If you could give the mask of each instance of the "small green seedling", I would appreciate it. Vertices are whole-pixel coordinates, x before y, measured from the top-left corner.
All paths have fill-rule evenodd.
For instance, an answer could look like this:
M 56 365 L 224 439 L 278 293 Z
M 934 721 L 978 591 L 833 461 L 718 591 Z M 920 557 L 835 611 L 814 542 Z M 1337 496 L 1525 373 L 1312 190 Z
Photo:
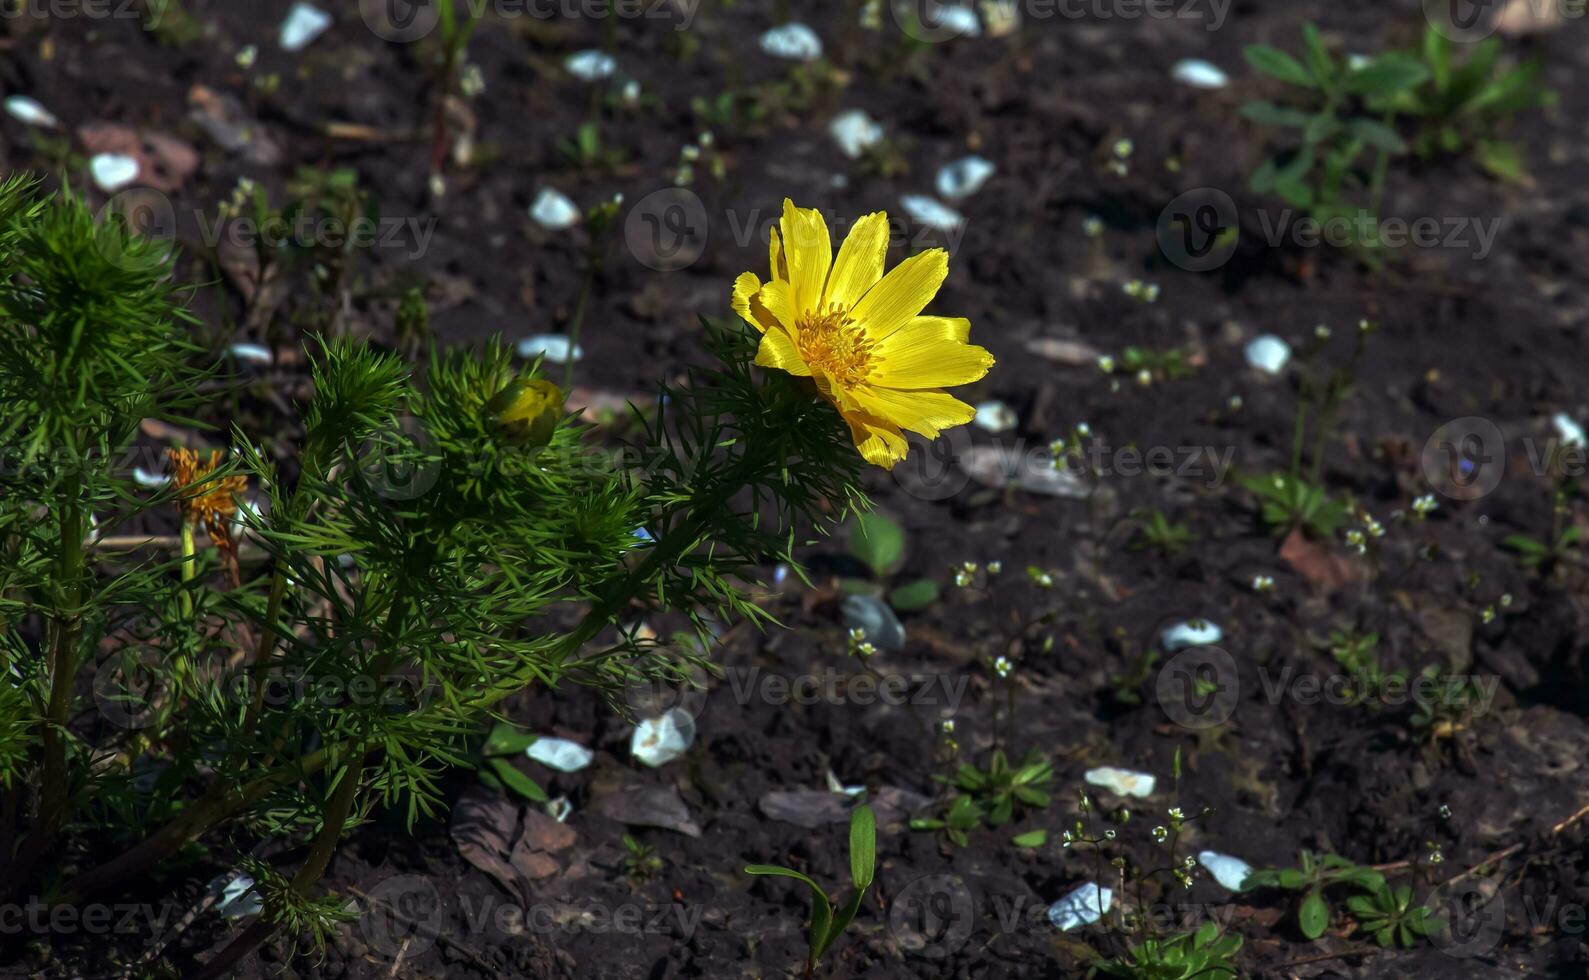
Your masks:
M 1406 671 L 1387 672 L 1381 665 L 1377 650 L 1380 638 L 1378 633 L 1361 634 L 1336 631 L 1331 634 L 1328 651 L 1336 662 L 1351 679 L 1354 685 L 1348 695 L 1361 702 L 1372 702 L 1388 683 L 1405 683 Z
M 1194 933 L 1186 933 L 1163 940 L 1151 938 L 1131 947 L 1126 956 L 1106 961 L 1097 966 L 1097 972 L 1106 976 L 1131 978 L 1135 980 L 1213 980 L 1238 977 L 1240 973 L 1232 960 L 1243 944 L 1242 937 L 1233 935 L 1220 936 L 1217 923 L 1207 922 Z
M 1330 921 L 1330 908 L 1325 896 L 1326 889 L 1346 884 L 1372 895 L 1385 887 L 1385 877 L 1377 871 L 1359 866 L 1347 859 L 1333 854 L 1317 855 L 1305 850 L 1299 854 L 1300 868 L 1272 868 L 1253 871 L 1243 883 L 1242 892 L 1270 888 L 1303 893 L 1298 909 L 1298 924 L 1304 936 L 1311 940 L 1323 935 Z
M 871 580 L 847 580 L 841 584 L 848 592 L 884 593 L 888 602 L 897 612 L 911 612 L 930 606 L 939 597 L 939 585 L 931 579 L 921 579 L 890 588 L 891 581 L 904 563 L 906 534 L 902 526 L 882 513 L 873 512 L 859 515 L 851 525 L 847 544 L 850 555 L 866 566 L 872 575 Z
M 1550 543 L 1525 535 L 1510 535 L 1504 539 L 1504 546 L 1517 554 L 1519 563 L 1526 568 L 1548 575 L 1561 565 L 1570 564 L 1576 555 L 1582 532 L 1578 526 L 1564 528 Z
M 1011 766 L 1002 750 L 995 750 L 985 771 L 969 764 L 961 764 L 953 779 L 954 785 L 964 794 L 973 798 L 985 813 L 987 824 L 991 827 L 1001 826 L 1012 819 L 1017 805 L 1044 809 L 1050 804 L 1050 796 L 1046 789 L 1053 776 L 1052 766 L 1036 751 L 1030 752 L 1018 766 Z
M 628 853 L 623 862 L 624 875 L 632 882 L 637 884 L 654 878 L 662 871 L 663 861 L 656 853 L 656 849 L 652 846 L 644 844 L 629 834 L 623 834 L 622 839 L 623 845 Z
M 1135 550 L 1153 549 L 1166 557 L 1172 557 L 1182 552 L 1197 537 L 1185 523 L 1171 522 L 1161 510 L 1140 508 L 1131 512 L 1131 517 L 1139 522 L 1132 544 Z
M 1412 887 L 1404 885 L 1394 888 L 1386 884 L 1371 895 L 1353 896 L 1346 901 L 1347 908 L 1357 919 L 1363 930 L 1370 934 L 1382 948 L 1410 948 L 1439 928 L 1440 923 L 1428 907 L 1413 901 Z
M 1240 477 L 1239 484 L 1257 499 L 1260 521 L 1279 537 L 1299 529 L 1314 539 L 1329 539 L 1341 526 L 1349 515 L 1346 505 L 1329 497 L 1323 488 L 1297 476 L 1278 473 Z
M 915 818 L 910 821 L 910 829 L 922 831 L 942 830 L 950 840 L 958 846 L 965 847 L 969 845 L 969 833 L 981 827 L 984 817 L 983 810 L 972 797 L 961 795 L 953 798 L 943 818 Z
M 795 870 L 775 865 L 751 865 L 744 868 L 746 874 L 794 878 L 807 884 L 812 891 L 813 907 L 809 937 L 809 950 L 805 973 L 806 978 L 813 977 L 818 962 L 857 914 L 865 894 L 874 879 L 876 854 L 876 826 L 875 815 L 869 806 L 861 805 L 852 812 L 850 825 L 849 856 L 853 893 L 848 903 L 836 912 L 826 892 L 811 878 Z

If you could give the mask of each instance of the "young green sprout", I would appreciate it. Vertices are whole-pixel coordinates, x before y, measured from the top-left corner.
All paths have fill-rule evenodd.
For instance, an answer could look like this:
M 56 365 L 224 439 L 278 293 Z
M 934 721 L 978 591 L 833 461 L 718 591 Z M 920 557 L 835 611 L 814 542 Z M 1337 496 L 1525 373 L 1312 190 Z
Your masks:
M 809 950 L 805 973 L 808 978 L 814 976 L 816 965 L 856 915 L 866 892 L 874 879 L 876 852 L 876 818 L 869 806 L 861 805 L 851 813 L 849 855 L 853 893 L 848 903 L 836 912 L 826 892 L 811 878 L 795 870 L 775 865 L 751 865 L 744 868 L 746 874 L 794 878 L 807 884 L 812 891 L 813 907 L 809 937 Z

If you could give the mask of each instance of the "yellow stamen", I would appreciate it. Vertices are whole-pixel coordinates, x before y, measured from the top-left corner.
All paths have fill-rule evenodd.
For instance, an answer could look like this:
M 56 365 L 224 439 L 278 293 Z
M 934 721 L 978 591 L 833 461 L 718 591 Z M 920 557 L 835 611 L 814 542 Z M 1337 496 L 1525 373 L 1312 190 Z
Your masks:
M 826 312 L 807 312 L 797 323 L 797 348 L 802 359 L 809 367 L 826 375 L 841 386 L 848 388 L 864 382 L 870 374 L 873 366 L 873 342 L 843 308 L 834 303 Z

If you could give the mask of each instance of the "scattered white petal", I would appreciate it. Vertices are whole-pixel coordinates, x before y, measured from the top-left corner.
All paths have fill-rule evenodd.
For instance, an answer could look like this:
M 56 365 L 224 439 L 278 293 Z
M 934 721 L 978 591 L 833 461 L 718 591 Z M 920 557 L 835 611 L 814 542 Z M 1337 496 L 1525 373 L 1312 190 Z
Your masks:
M 1277 336 L 1266 334 L 1255 338 L 1244 347 L 1244 355 L 1248 365 L 1271 375 L 1277 375 L 1284 369 L 1291 356 L 1291 349 L 1288 343 Z
M 135 482 L 144 487 L 155 489 L 161 488 L 169 484 L 171 479 L 168 475 L 148 471 L 141 467 L 135 467 L 132 474 Z
M 765 53 L 777 57 L 801 61 L 811 61 L 821 57 L 823 50 L 821 39 L 812 29 L 803 23 L 793 22 L 768 30 L 760 36 L 760 46 Z
M 934 229 L 947 232 L 958 230 L 963 224 L 965 219 L 963 215 L 932 197 L 924 195 L 906 195 L 901 198 L 902 206 L 911 219 Z
M 311 43 L 329 28 L 333 22 L 330 15 L 310 4 L 301 2 L 293 5 L 280 29 L 279 42 L 282 48 L 290 52 L 298 52 Z
M 273 355 L 269 348 L 262 345 L 251 343 L 232 343 L 227 348 L 227 353 L 236 361 L 264 365 L 270 365 L 273 361 Z
M 861 109 L 850 109 L 836 115 L 830 123 L 829 132 L 845 156 L 851 159 L 858 159 L 868 149 L 883 139 L 883 128 Z
M 1557 413 L 1552 417 L 1552 422 L 1562 443 L 1568 447 L 1584 447 L 1586 443 L 1585 431 L 1582 426 L 1566 413 Z
M 569 197 L 553 188 L 542 188 L 532 204 L 530 212 L 532 219 L 542 226 L 552 230 L 565 230 L 581 220 L 581 212 Z
M 1111 767 L 1102 767 L 1087 771 L 1084 775 L 1084 780 L 1089 784 L 1106 789 L 1119 796 L 1146 798 L 1153 793 L 1156 781 L 1154 775 Z
M 631 750 L 636 759 L 653 768 L 659 767 L 681 756 L 695 740 L 696 728 L 693 716 L 681 708 L 673 708 L 658 718 L 644 720 L 637 725 L 631 741 Z
M 58 118 L 36 99 L 22 95 L 12 95 L 5 99 L 5 110 L 13 117 L 27 124 L 52 128 L 58 125 Z
M 964 198 L 978 191 L 995 172 L 995 165 L 981 156 L 971 155 L 945 165 L 939 171 L 936 178 L 936 189 L 941 196 L 955 200 Z
M 554 819 L 561 823 L 566 821 L 571 814 L 573 809 L 571 802 L 564 796 L 560 796 L 547 801 L 543 806 L 544 811 Z
M 236 919 L 259 914 L 263 909 L 262 896 L 251 877 L 238 873 L 221 888 L 220 897 L 213 908 L 225 918 Z
M 1112 891 L 1107 888 L 1101 888 L 1096 882 L 1086 882 L 1049 906 L 1048 914 L 1051 923 L 1061 931 L 1067 931 L 1097 922 L 1110 909 L 1112 902 Z
M 95 182 L 100 188 L 108 193 L 113 193 L 126 187 L 138 179 L 142 170 L 136 158 L 125 154 L 103 153 L 94 156 L 90 162 L 90 171 Z
M 1237 858 L 1211 851 L 1201 851 L 1198 856 L 1198 861 L 1222 887 L 1233 892 L 1240 891 L 1245 879 L 1253 870 L 1249 864 Z
M 952 31 L 958 36 L 971 37 L 980 37 L 982 32 L 981 25 L 974 10 L 967 6 L 952 5 L 939 7 L 933 17 L 936 25 Z
M 552 737 L 540 737 L 525 750 L 526 757 L 562 772 L 577 772 L 587 767 L 593 759 L 592 751 L 570 740 Z
M 1211 62 L 1199 59 L 1186 59 L 1176 63 L 1172 70 L 1172 76 L 1175 81 L 1192 87 L 1204 89 L 1218 89 L 1226 87 L 1229 83 L 1229 75 Z
M 1372 63 L 1374 59 L 1366 54 L 1354 52 L 1348 52 L 1346 59 L 1349 70 L 1356 71 L 1366 67 Z
M 1172 653 L 1190 647 L 1204 646 L 1217 643 L 1223 638 L 1222 628 L 1208 620 L 1181 621 L 1168 627 L 1161 633 L 1160 644 L 1165 652 Z
M 1013 430 L 1018 424 L 1018 415 L 1006 404 L 996 400 L 979 403 L 976 407 L 975 425 L 995 434 Z
M 576 362 L 584 357 L 582 346 L 571 344 L 569 337 L 558 334 L 538 334 L 521 340 L 516 347 L 518 356 L 525 359 L 543 357 L 548 363 L 567 364 L 571 358 Z
M 585 81 L 598 81 L 611 77 L 616 69 L 615 60 L 607 54 L 598 50 L 591 49 L 578 52 L 565 59 L 564 68 L 571 74 Z
M 866 787 L 862 785 L 847 786 L 841 783 L 830 768 L 826 774 L 827 787 L 829 791 L 855 797 L 866 792 Z

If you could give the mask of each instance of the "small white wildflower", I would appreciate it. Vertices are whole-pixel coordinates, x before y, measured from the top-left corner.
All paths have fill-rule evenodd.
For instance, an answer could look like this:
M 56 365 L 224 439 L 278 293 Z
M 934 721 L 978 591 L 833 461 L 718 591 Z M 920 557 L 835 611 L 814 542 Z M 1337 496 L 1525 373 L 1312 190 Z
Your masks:
M 1360 554 L 1366 553 L 1366 539 L 1362 531 L 1355 529 L 1346 532 L 1346 543 Z
M 1083 438 L 1090 437 L 1092 432 L 1088 423 L 1084 422 L 1080 422 L 1075 425 L 1075 430 L 1078 436 Z
M 1128 138 L 1123 138 L 1116 141 L 1113 147 L 1113 151 L 1116 157 L 1123 159 L 1129 158 L 1134 151 L 1134 142 Z
M 1426 516 L 1430 513 L 1437 509 L 1439 505 L 1437 499 L 1432 495 L 1424 495 L 1415 499 L 1412 503 L 1412 510 L 1421 518 Z
M 941 727 L 943 734 L 948 735 L 952 735 L 955 731 L 955 722 L 953 718 L 942 720 Z
M 999 575 L 1002 571 L 1002 561 L 994 560 L 987 563 L 987 572 L 991 575 Z
M 1108 355 L 1102 355 L 1097 359 L 1097 363 L 1100 370 L 1107 374 L 1114 371 L 1116 364 L 1115 357 Z
M 865 642 L 867 635 L 863 627 L 852 627 L 849 632 L 849 638 L 853 643 L 858 644 Z
M 1013 664 L 1005 657 L 1002 655 L 996 658 L 993 666 L 995 671 L 1001 679 L 1007 678 L 1013 669 Z
M 1138 385 L 1142 387 L 1147 387 L 1151 386 L 1153 380 L 1151 372 L 1145 368 L 1138 371 L 1135 379 Z
M 1331 330 L 1326 324 L 1318 324 L 1314 329 L 1314 333 L 1317 338 L 1322 340 L 1327 339 L 1331 336 Z
M 1152 834 L 1155 841 L 1162 844 L 1167 840 L 1168 834 L 1168 829 L 1161 825 L 1153 827 Z
M 1117 835 L 1115 829 L 1107 829 L 1104 834 L 1105 840 L 1114 840 Z
M 1254 576 L 1251 585 L 1252 591 L 1260 593 L 1265 593 L 1273 591 L 1275 584 L 1274 579 L 1268 575 L 1260 574 Z
M 1096 216 L 1088 216 L 1083 223 L 1083 230 L 1085 235 L 1090 238 L 1098 238 L 1103 234 L 1104 228 L 1102 220 Z

